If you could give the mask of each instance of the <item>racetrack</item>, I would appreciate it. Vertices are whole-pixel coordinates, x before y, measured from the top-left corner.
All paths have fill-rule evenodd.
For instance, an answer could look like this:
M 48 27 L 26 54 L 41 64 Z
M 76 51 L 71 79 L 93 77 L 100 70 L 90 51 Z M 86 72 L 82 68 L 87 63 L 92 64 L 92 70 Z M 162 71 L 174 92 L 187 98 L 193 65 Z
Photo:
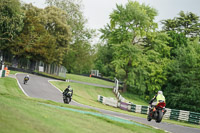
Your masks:
M 17 74 L 16 77 L 20 86 L 20 87 L 25 94 L 30 97 L 39 98 L 43 99 L 50 100 L 57 102 L 63 103 L 61 91 L 56 88 L 47 81 L 52 80 L 52 79 L 34 75 L 30 75 L 30 79 L 27 84 L 24 85 L 23 83 L 23 79 L 25 76 L 25 74 Z M 153 127 L 165 130 L 169 132 L 178 133 L 200 133 L 200 129 L 193 128 L 187 127 L 182 126 L 173 124 L 165 123 L 166 122 L 157 123 L 153 120 L 150 122 L 149 122 L 144 118 L 128 115 L 116 112 L 106 110 L 93 107 L 85 105 L 80 104 L 76 102 L 72 101 L 70 104 L 72 105 L 79 106 L 87 108 L 95 109 L 104 114 L 118 117 L 126 119 L 131 120 L 149 125 Z

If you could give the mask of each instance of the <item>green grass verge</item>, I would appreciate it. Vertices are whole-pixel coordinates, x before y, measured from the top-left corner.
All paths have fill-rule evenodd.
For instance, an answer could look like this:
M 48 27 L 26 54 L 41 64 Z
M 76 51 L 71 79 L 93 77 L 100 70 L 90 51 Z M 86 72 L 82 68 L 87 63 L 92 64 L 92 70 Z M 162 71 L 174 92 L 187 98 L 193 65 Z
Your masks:
M 83 84 L 67 82 L 62 82 L 50 81 L 50 83 L 51 83 L 62 91 L 64 91 L 64 90 L 69 84 L 72 87 L 74 92 L 73 99 L 74 100 L 80 103 L 88 105 L 96 105 L 96 107 L 104 107 L 101 103 L 97 102 L 97 97 L 98 95 L 102 95 L 106 97 L 111 97 L 115 98 L 115 96 L 113 92 L 112 93 L 112 89 L 97 87 Z
M 111 97 L 115 98 L 115 96 L 111 89 L 105 88 L 97 87 L 86 85 L 76 83 L 62 82 L 51 81 L 50 83 L 51 83 L 62 91 L 69 85 L 71 85 L 74 91 L 73 100 L 77 101 L 77 102 L 95 107 L 96 107 L 109 110 L 126 114 L 140 117 L 145 118 L 148 116 L 144 114 L 135 113 L 122 110 L 118 108 L 111 107 L 103 104 L 97 101 L 98 95 L 101 95 L 107 97 Z M 191 127 L 196 128 L 200 128 L 200 126 L 198 125 L 188 123 L 184 122 L 177 121 L 171 120 L 163 119 L 163 122 L 165 122 L 179 125 Z M 136 99 L 128 99 L 133 101 L 132 102 L 139 105 L 143 104 L 144 105 L 148 105 L 137 97 L 136 95 L 135 98 Z M 130 97 L 129 95 L 125 95 L 126 97 Z M 136 101 L 138 102 L 135 102 Z
M 35 73 L 43 75 L 54 78 L 64 80 L 66 80 L 66 78 L 55 75 L 49 74 L 44 72 L 34 71 Z
M 78 75 L 71 74 L 67 74 L 66 77 L 67 79 L 79 81 L 91 83 L 97 84 L 110 86 L 114 86 L 114 83 L 99 79 L 93 77 L 89 77 Z
M 125 99 L 137 105 L 144 105 L 148 106 L 148 103 L 140 98 L 138 95 L 131 94 L 126 92 L 127 93 L 120 93 Z
M 146 128 L 134 125 L 126 124 L 107 119 L 108 118 L 95 117 L 97 116 L 83 114 L 76 112 L 60 109 L 48 107 L 39 103 L 46 103 L 69 108 L 75 108 L 80 110 L 89 110 L 85 109 L 64 104 L 32 98 L 26 97 L 19 88 L 16 80 L 12 78 L 7 77 L 5 78 L 0 78 L 0 120 L 0 132 L 5 133 L 19 133 L 23 132 L 34 133 L 56 133 L 54 132 L 63 133 L 69 132 L 78 133 L 100 133 L 105 132 L 116 133 L 120 133 L 124 132 L 129 133 L 133 132 L 142 133 L 148 132 L 149 133 L 164 133 L 164 131 L 158 130 L 151 128 Z
M 22 72 L 10 70 L 10 74 L 16 75 L 14 74 L 18 73 L 20 73 Z

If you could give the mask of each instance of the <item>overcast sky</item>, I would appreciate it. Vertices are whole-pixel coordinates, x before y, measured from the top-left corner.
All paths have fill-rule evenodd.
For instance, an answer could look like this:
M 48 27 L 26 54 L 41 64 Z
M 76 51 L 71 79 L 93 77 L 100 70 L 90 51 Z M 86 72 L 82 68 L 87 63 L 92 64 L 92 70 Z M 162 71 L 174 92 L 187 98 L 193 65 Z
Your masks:
M 129 0 L 82 0 L 82 4 L 84 5 L 83 12 L 84 12 L 84 16 L 88 19 L 88 27 L 96 29 L 103 28 L 104 25 L 106 25 L 106 23 L 109 23 L 109 16 L 113 9 L 116 9 L 116 4 L 121 4 L 125 5 L 128 1 Z M 192 12 L 200 16 L 200 0 L 136 0 L 140 2 L 140 3 L 144 3 L 153 7 L 158 11 L 158 15 L 156 18 L 156 22 L 158 22 L 164 19 L 173 18 L 177 16 L 177 15 L 181 10 L 187 12 Z M 26 3 L 34 3 L 32 4 L 40 8 L 44 8 L 45 6 L 45 0 L 21 0 L 24 1 Z

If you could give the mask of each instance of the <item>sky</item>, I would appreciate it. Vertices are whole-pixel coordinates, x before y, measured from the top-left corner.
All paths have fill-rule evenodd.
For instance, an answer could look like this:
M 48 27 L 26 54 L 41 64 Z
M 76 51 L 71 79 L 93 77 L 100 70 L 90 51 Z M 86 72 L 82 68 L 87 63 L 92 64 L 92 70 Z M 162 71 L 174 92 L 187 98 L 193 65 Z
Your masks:
M 89 28 L 98 29 L 103 28 L 108 22 L 109 24 L 109 15 L 112 13 L 113 9 L 116 9 L 116 4 L 120 4 L 124 5 L 129 1 L 127 0 L 82 0 L 83 8 L 84 15 L 88 21 L 88 24 Z M 199 16 L 200 16 L 200 0 L 135 0 L 141 3 L 145 3 L 145 4 L 155 8 L 158 12 L 158 16 L 154 20 L 159 23 L 162 20 L 167 19 L 171 19 L 177 16 L 178 16 L 178 14 L 181 10 L 185 12 L 192 12 Z M 31 3 L 35 6 L 40 7 L 38 8 L 43 8 L 47 5 L 45 5 L 45 0 L 20 0 L 26 3 Z

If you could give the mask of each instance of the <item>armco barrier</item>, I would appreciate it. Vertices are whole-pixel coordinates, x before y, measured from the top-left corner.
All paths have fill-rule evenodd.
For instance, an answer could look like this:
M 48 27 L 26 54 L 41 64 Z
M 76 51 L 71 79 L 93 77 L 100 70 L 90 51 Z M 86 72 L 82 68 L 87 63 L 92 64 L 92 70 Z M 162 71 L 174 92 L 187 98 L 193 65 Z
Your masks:
M 104 104 L 115 107 L 118 107 L 118 101 L 112 98 L 102 97 L 104 96 L 98 95 L 98 101 Z
M 120 109 L 125 110 L 127 110 L 128 112 L 130 104 L 131 103 L 120 102 Z
M 121 109 L 133 112 L 144 114 L 148 114 L 149 112 L 148 106 L 137 105 L 129 102 L 124 98 L 121 95 L 118 90 L 118 85 L 115 85 L 113 91 L 115 94 L 118 100 L 119 101 L 111 99 L 102 96 L 98 96 L 98 101 L 100 101 L 102 103 L 115 107 L 119 107 Z M 168 119 L 184 121 L 186 121 L 190 123 L 196 124 L 200 124 L 200 113 L 193 112 L 181 110 L 172 109 L 166 108 L 167 112 L 165 114 L 163 118 Z M 117 80 L 116 78 L 115 80 Z M 115 83 L 117 83 L 116 81 Z
M 200 113 L 192 112 L 190 112 L 189 117 L 189 118 L 188 122 L 196 124 L 200 124 Z
M 105 98 L 104 96 L 103 103 L 103 104 L 110 105 L 108 106 L 118 107 L 118 101 L 112 98 Z
M 102 103 L 103 103 L 103 96 L 99 95 L 98 96 L 98 101 Z
M 165 119 L 169 119 L 171 114 L 171 109 L 167 108 L 165 109 L 167 110 L 164 116 Z
M 142 105 L 136 105 L 136 109 L 135 112 L 137 113 L 141 113 Z
M 113 99 L 114 98 L 108 98 L 98 95 L 98 101 L 104 104 L 115 107 L 119 107 L 121 109 L 133 112 L 144 114 L 148 114 L 149 111 L 148 106 L 136 105 L 132 103 L 122 102 L 123 101 L 119 102 L 118 101 Z M 164 118 L 167 119 L 177 120 L 186 121 L 190 123 L 196 124 L 200 124 L 200 113 L 191 112 L 182 110 L 179 110 L 166 108 L 167 112 L 165 113 Z
M 119 91 L 118 93 L 117 91 L 117 97 L 119 100 L 120 95 Z
M 187 121 L 188 121 L 190 112 L 188 111 L 186 111 L 180 110 L 180 114 L 179 115 L 178 120 Z
M 126 100 L 120 95 L 118 99 L 120 99 L 118 100 L 124 102 Z
M 180 112 L 180 110 L 172 109 L 171 110 L 170 119 L 174 120 L 178 120 Z
M 141 110 L 141 114 L 148 114 L 149 110 L 149 107 L 147 106 L 142 106 Z
M 136 105 L 135 104 L 131 104 L 131 110 L 129 111 L 134 112 L 136 111 Z

